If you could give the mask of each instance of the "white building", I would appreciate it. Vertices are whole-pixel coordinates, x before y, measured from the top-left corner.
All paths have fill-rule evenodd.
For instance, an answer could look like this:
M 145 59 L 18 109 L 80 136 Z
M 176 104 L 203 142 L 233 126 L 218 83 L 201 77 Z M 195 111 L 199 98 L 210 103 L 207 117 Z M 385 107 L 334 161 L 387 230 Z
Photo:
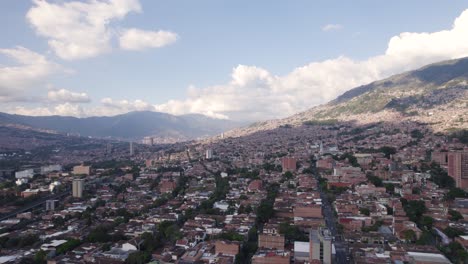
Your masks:
M 75 179 L 73 180 L 72 193 L 73 197 L 80 198 L 82 198 L 84 187 L 84 179 Z
M 41 170 L 40 174 L 44 175 L 51 172 L 56 171 L 60 172 L 61 170 L 62 172 L 62 166 L 60 165 L 49 165 L 47 166 L 42 166 L 40 170 Z
M 28 170 L 19 171 L 15 172 L 15 176 L 17 179 L 28 178 L 33 178 L 34 174 L 34 170 L 32 169 L 26 169 Z
M 207 159 L 212 159 L 213 157 L 213 150 L 211 149 L 207 149 L 206 152 L 206 156 L 205 154 L 206 158 Z

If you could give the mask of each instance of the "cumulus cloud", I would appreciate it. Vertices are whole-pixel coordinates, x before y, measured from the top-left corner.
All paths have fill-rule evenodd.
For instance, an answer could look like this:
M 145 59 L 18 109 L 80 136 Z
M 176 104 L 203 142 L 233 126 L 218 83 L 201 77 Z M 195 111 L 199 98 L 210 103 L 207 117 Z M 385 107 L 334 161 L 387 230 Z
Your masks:
M 10 112 L 21 115 L 36 116 L 49 116 L 54 115 L 67 116 L 71 116 L 80 117 L 85 116 L 85 112 L 83 108 L 77 104 L 67 103 L 59 104 L 54 106 L 48 107 L 35 107 L 29 108 L 22 106 L 18 106 L 7 112 Z
M 126 29 L 122 34 L 119 39 L 119 43 L 121 48 L 127 50 L 142 50 L 150 48 L 157 48 L 165 46 L 173 43 L 178 39 L 178 35 L 172 32 L 168 31 L 158 30 L 160 31 L 149 31 L 132 28 L 130 29 Z
M 61 89 L 57 90 L 49 90 L 47 96 L 48 100 L 54 102 L 66 102 L 83 103 L 87 103 L 91 101 L 91 100 L 87 93 L 78 93 L 74 92 L 64 89 Z
M 113 49 L 111 44 L 113 37 L 118 36 L 117 29 L 112 26 L 112 22 L 121 20 L 131 12 L 141 12 L 142 10 L 139 0 L 89 0 L 84 2 L 80 1 L 50 3 L 45 0 L 33 0 L 34 5 L 27 13 L 26 18 L 38 35 L 42 36 L 48 39 L 48 45 L 56 55 L 65 60 L 71 60 L 89 58 L 108 52 Z M 170 44 L 177 39 L 177 34 L 166 31 L 145 31 L 137 29 L 126 29 L 120 37 L 120 44 L 123 49 L 137 50 L 145 48 L 155 48 Z
M 115 100 L 111 98 L 105 98 L 101 100 L 99 104 L 87 107 L 83 107 L 80 103 L 84 102 L 84 98 L 90 98 L 85 94 L 75 93 L 62 89 L 52 96 L 49 96 L 49 100 L 51 97 L 57 100 L 50 100 L 45 105 L 33 107 L 16 106 L 5 110 L 7 112 L 24 115 L 37 116 L 59 115 L 66 116 L 84 117 L 95 116 L 111 116 L 126 113 L 133 111 L 156 111 L 155 106 L 145 101 L 137 99 L 133 101 L 127 100 Z M 65 95 L 69 95 L 74 93 L 76 98 L 74 101 L 70 100 L 66 101 L 63 97 Z
M 413 33 L 405 32 L 391 38 L 385 53 L 363 60 L 355 60 L 345 56 L 323 61 L 310 63 L 304 66 L 293 69 L 290 73 L 283 76 L 277 76 L 264 69 L 253 66 L 239 65 L 233 69 L 230 82 L 209 87 L 199 88 L 190 87 L 185 100 L 172 100 L 155 106 L 156 110 L 176 114 L 195 113 L 208 114 L 212 116 L 246 120 L 258 120 L 284 117 L 336 98 L 339 95 L 352 88 L 405 71 L 415 69 L 424 65 L 442 60 L 458 58 L 468 56 L 468 10 L 465 10 L 455 21 L 451 29 L 430 33 Z
M 342 29 L 344 27 L 340 24 L 327 24 L 322 27 L 322 31 L 326 31 L 324 32 L 330 31 L 334 31 Z
M 17 63 L 13 66 L 0 66 L 0 101 L 6 102 L 11 101 L 16 101 L 20 98 L 25 98 L 25 92 L 33 88 L 43 86 L 47 78 L 56 73 L 64 70 L 61 66 L 49 60 L 44 56 L 20 46 L 10 49 L 0 49 L 0 54 L 10 58 Z
M 130 12 L 141 12 L 141 7 L 138 0 L 122 0 L 94 1 L 82 2 L 76 1 L 60 3 L 50 3 L 44 0 L 33 0 L 34 5 L 27 13 L 26 18 L 39 35 L 48 38 L 48 43 L 50 47 L 60 58 L 69 60 L 93 57 L 111 50 L 110 42 L 112 35 L 112 30 L 109 25 L 111 21 L 122 19 Z

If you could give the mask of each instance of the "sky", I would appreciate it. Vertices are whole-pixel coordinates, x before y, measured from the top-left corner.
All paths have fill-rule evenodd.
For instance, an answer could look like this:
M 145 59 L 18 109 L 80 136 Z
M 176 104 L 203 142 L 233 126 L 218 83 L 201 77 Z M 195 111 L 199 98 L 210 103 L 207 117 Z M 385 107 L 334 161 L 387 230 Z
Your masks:
M 468 1 L 381 1 L 296 1 L 152 0 L 2 0 L 0 6 L 0 111 L 28 115 L 61 115 L 82 117 L 112 115 L 145 110 L 171 113 L 176 115 L 198 113 L 217 118 L 248 121 L 282 118 L 332 100 L 349 89 L 434 62 L 468 56 Z

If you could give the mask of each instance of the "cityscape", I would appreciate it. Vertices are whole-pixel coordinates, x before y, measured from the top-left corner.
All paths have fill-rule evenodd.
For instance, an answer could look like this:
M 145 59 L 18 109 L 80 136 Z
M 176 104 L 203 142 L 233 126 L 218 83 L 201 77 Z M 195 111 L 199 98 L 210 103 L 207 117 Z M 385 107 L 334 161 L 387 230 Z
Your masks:
M 172 53 L 186 52 L 184 41 L 194 41 L 190 32 L 200 33 L 197 25 L 213 11 L 221 23 L 205 29 L 215 32 L 221 24 L 238 22 L 244 30 L 242 16 L 231 17 L 234 9 L 249 6 L 253 12 L 267 12 L 255 17 L 245 10 L 245 19 L 280 27 L 284 24 L 270 16 L 279 14 L 297 22 L 281 10 L 286 9 L 307 23 L 320 23 L 315 36 L 328 57 L 329 48 L 342 52 L 333 40 L 319 34 L 343 33 L 353 25 L 323 22 L 322 18 L 335 18 L 328 10 L 350 11 L 350 21 L 359 21 L 358 14 L 371 15 L 375 7 L 370 1 L 356 3 L 361 10 L 353 10 L 346 4 L 304 3 L 225 3 L 174 3 L 170 1 L 108 0 L 59 1 L 45 0 L 0 2 L 3 24 L 22 20 L 24 25 L 15 27 L 21 37 L 8 37 L 9 29 L 2 25 L 4 36 L 0 38 L 0 54 L 14 59 L 0 61 L 0 263 L 66 264 L 70 263 L 127 264 L 366 264 L 468 264 L 468 38 L 468 1 L 451 6 L 430 0 L 425 8 L 441 12 L 417 17 L 435 28 L 425 29 L 405 24 L 420 7 L 410 3 L 411 15 L 402 12 L 403 23 L 395 22 L 395 29 L 387 27 L 391 19 L 380 13 L 387 26 L 381 28 L 393 34 L 385 54 L 352 61 L 345 57 L 315 62 L 297 68 L 285 75 L 275 75 L 260 67 L 237 64 L 228 83 L 198 88 L 191 84 L 186 95 L 169 87 L 180 85 L 176 78 L 188 78 L 165 72 L 162 67 L 186 62 Z M 204 83 L 205 70 L 181 68 L 180 74 Z M 138 28 L 153 24 L 152 14 L 157 14 L 166 29 L 154 31 Z M 232 60 L 231 55 L 208 48 L 213 62 Z M 242 40 L 261 43 L 269 34 L 260 34 L 255 23 L 251 28 L 257 35 Z M 168 17 L 192 9 L 196 21 Z M 219 38 L 236 41 L 239 31 L 234 31 Z M 284 42 L 302 57 L 303 46 Z M 355 38 L 373 28 L 359 23 L 363 32 L 349 33 Z M 193 42 L 189 54 L 206 53 Z M 91 87 L 85 92 L 70 91 L 62 87 Z M 154 65 L 153 71 L 143 78 L 138 72 Z M 168 87 L 141 90 L 145 83 Z M 403 2 L 388 5 L 389 10 L 402 9 Z M 114 99 L 135 94 L 145 99 Z M 26 42 L 8 49 L 10 40 Z M 20 45 L 37 49 L 46 47 L 42 55 Z M 103 83 L 113 86 L 113 90 L 99 89 Z M 253 52 L 261 54 L 263 49 L 252 44 Z M 132 64 L 134 59 L 142 62 L 138 70 Z M 318 17 L 311 20 L 308 8 Z M 161 52 L 175 56 L 173 62 Z M 106 71 L 116 79 L 105 79 Z M 119 66 L 126 69 L 123 80 Z M 403 32 L 395 37 L 394 29 Z M 200 74 L 197 80 L 190 71 Z M 385 38 L 372 31 L 376 38 Z

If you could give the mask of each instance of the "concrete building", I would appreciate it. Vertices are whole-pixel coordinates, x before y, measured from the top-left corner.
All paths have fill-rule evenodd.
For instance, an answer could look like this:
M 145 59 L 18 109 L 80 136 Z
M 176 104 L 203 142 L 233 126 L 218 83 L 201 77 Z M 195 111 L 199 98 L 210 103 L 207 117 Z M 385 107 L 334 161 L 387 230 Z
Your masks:
M 301 263 L 308 262 L 310 258 L 309 253 L 310 248 L 309 243 L 310 242 L 305 242 L 295 241 L 294 244 L 294 259 L 295 263 Z
M 447 151 L 443 152 L 435 151 L 431 153 L 431 160 L 441 165 L 446 166 L 448 163 L 448 153 Z
M 130 142 L 129 146 L 129 150 L 130 156 L 133 156 L 134 154 L 134 149 L 133 142 Z
M 34 174 L 34 170 L 32 169 L 26 169 L 28 170 L 19 171 L 15 172 L 15 177 L 16 179 L 29 178 L 33 178 Z
M 213 157 L 213 150 L 211 149 L 207 149 L 205 154 L 205 158 L 208 159 L 212 159 Z
M 90 175 L 90 166 L 78 165 L 73 167 L 72 174 L 77 175 Z
M 457 151 L 449 152 L 447 157 L 448 163 L 448 175 L 452 177 L 455 181 L 457 187 L 463 189 L 468 189 L 468 151 Z
M 252 258 L 252 264 L 289 264 L 290 262 L 290 252 L 286 251 L 265 250 L 259 250 Z
M 283 172 L 289 171 L 292 172 L 296 171 L 297 167 L 296 169 L 297 160 L 294 158 L 287 157 L 283 157 L 282 160 L 282 168 Z
M 73 197 L 78 198 L 82 198 L 83 194 L 84 186 L 84 179 L 75 179 L 73 180 L 72 193 Z
M 58 200 L 46 200 L 46 210 L 49 211 L 54 211 L 56 206 L 56 202 L 57 204 Z
M 58 172 L 62 171 L 62 166 L 60 165 L 50 165 L 46 166 L 42 166 L 40 169 L 40 173 L 43 175 L 44 175 L 51 172 L 58 171 Z
M 320 260 L 324 264 L 332 264 L 332 236 L 329 230 L 321 227 L 317 230 L 310 230 L 310 239 L 309 243 L 310 247 L 310 262 L 313 262 L 313 260 Z

